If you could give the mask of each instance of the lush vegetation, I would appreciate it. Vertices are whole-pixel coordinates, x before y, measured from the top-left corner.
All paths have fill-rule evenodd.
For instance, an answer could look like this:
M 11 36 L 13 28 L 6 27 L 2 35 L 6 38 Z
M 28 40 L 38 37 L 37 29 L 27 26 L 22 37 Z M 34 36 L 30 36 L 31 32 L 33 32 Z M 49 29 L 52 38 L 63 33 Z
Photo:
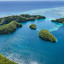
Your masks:
M 56 39 L 54 35 L 53 35 L 48 31 L 44 29 L 40 31 L 39 34 L 40 38 L 42 38 L 42 39 L 47 41 L 56 42 Z
M 38 15 L 37 14 L 36 19 L 45 19 L 46 17 Z
M 23 25 L 15 21 L 11 21 L 11 22 L 0 27 L 0 35 L 5 34 L 9 34 L 15 31 L 17 28 L 22 26 Z
M 0 53 L 0 64 L 19 64 L 17 63 L 16 63 L 8 59 L 2 55 Z
M 46 17 L 45 16 L 37 15 L 31 15 L 27 14 L 23 14 L 21 15 L 15 15 L 6 17 L 0 18 L 0 25 L 7 24 L 14 20 L 15 21 L 20 22 L 33 21 L 36 19 L 45 19 Z
M 50 21 L 55 22 L 63 23 L 64 25 L 64 18 L 58 18 L 60 19 L 52 20 Z
M 30 28 L 35 30 L 37 27 L 35 24 L 32 24 L 29 26 Z
M 6 17 L 0 18 L 0 27 L 1 25 L 0 30 L 0 35 L 3 34 L 9 34 L 15 31 L 17 28 L 23 26 L 19 23 L 17 22 L 20 22 L 33 21 L 36 19 L 45 19 L 45 16 L 35 15 L 23 14 L 21 15 L 15 15 Z M 35 29 L 36 29 L 36 26 L 32 27 Z

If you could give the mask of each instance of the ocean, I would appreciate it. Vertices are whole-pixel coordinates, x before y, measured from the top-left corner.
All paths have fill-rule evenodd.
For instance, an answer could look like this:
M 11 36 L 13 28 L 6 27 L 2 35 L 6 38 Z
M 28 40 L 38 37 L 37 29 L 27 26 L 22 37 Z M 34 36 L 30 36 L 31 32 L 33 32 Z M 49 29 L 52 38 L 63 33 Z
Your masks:
M 0 17 L 3 17 L 13 15 L 27 14 L 34 15 L 41 15 L 46 16 L 46 19 L 42 19 L 33 21 L 24 22 L 20 23 L 24 25 L 20 28 L 19 28 L 14 32 L 10 34 L 4 35 L 0 35 L 0 53 L 1 53 L 5 56 L 11 60 L 12 60 L 18 63 L 19 64 L 64 64 L 64 25 L 60 23 L 55 23 L 50 21 L 53 19 L 62 18 L 64 17 L 64 2 L 62 1 L 15 1 L 17 2 L 13 1 L 1 1 L 0 4 Z M 56 40 L 56 43 L 52 43 L 48 41 L 45 41 L 40 38 L 38 34 L 41 29 L 46 29 L 52 33 L 56 38 L 57 42 Z M 37 25 L 37 29 L 35 30 L 30 29 L 29 26 L 31 24 L 35 24 Z

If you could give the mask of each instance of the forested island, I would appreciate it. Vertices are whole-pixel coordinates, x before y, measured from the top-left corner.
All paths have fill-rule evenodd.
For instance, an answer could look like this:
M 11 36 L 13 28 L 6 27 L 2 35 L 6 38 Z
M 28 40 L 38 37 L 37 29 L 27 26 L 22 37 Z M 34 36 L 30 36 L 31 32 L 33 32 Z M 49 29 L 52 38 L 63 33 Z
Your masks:
M 35 24 L 31 24 L 29 27 L 32 29 L 36 30 L 37 26 Z
M 15 31 L 17 28 L 22 26 L 21 22 L 33 21 L 37 19 L 37 20 L 40 19 L 45 19 L 46 17 L 45 16 L 37 15 L 31 15 L 27 14 L 23 14 L 21 15 L 15 15 L 6 17 L 0 18 L 0 35 L 5 34 L 9 34 Z
M 19 23 L 15 21 L 11 21 L 11 22 L 0 27 L 0 35 L 5 34 L 9 34 L 15 31 L 17 28 L 22 27 L 22 24 Z
M 53 22 L 58 22 L 64 24 L 64 18 L 60 18 L 55 20 L 50 20 Z
M 1 54 L 0 55 L 0 64 L 19 64 L 17 63 L 16 63 L 8 59 Z
M 34 21 L 35 19 L 39 20 L 37 19 L 45 19 L 46 17 L 45 16 L 37 15 L 31 15 L 27 14 L 23 14 L 21 15 L 15 15 L 6 17 L 0 18 L 0 25 L 7 24 L 14 20 L 14 21 L 19 22 L 23 22 L 30 21 Z
M 50 33 L 50 32 L 45 29 L 42 29 L 39 33 L 39 37 L 43 39 L 44 40 L 54 42 L 56 42 L 56 40 L 55 36 Z

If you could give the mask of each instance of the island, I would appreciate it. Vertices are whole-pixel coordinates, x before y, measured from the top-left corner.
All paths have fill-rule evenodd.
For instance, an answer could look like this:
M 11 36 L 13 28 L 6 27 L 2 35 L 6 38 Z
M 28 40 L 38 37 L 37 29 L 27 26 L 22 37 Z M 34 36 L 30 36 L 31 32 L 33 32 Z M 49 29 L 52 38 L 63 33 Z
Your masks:
M 56 40 L 55 36 L 51 34 L 48 30 L 44 29 L 42 29 L 39 33 L 39 37 L 43 39 L 44 40 L 54 42 L 56 42 Z
M 17 63 L 16 63 L 8 59 L 1 54 L 0 55 L 0 64 L 19 64 Z
M 60 18 L 55 20 L 50 20 L 53 22 L 58 22 L 64 24 L 64 18 Z
M 37 19 L 45 19 L 46 17 L 45 16 L 37 15 L 32 15 L 26 14 L 22 14 L 20 15 L 15 15 L 6 17 L 0 18 L 0 25 L 7 24 L 14 20 L 14 21 L 19 22 L 23 22 L 30 21 L 34 21 L 35 19 L 39 20 Z
M 35 24 L 31 24 L 29 27 L 32 29 L 36 30 L 37 26 Z
M 0 35 L 5 34 L 9 34 L 15 31 L 17 28 L 22 27 L 22 24 L 19 23 L 15 21 L 11 21 L 11 22 L 0 27 Z

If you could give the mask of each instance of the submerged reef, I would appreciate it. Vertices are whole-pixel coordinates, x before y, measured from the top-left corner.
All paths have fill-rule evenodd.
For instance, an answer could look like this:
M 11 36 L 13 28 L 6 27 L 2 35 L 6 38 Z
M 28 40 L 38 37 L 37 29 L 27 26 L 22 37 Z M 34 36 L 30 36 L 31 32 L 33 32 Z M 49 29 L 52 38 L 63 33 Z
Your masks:
M 50 32 L 45 29 L 42 29 L 39 33 L 39 37 L 43 39 L 44 40 L 54 42 L 56 42 L 56 40 L 55 36 L 50 33 Z
M 55 20 L 50 20 L 53 22 L 58 22 L 64 24 L 64 18 L 60 18 Z
M 29 27 L 32 29 L 36 30 L 37 26 L 35 24 L 31 24 Z
M 8 59 L 1 54 L 0 55 L 0 64 L 19 64 L 17 63 L 16 63 Z

